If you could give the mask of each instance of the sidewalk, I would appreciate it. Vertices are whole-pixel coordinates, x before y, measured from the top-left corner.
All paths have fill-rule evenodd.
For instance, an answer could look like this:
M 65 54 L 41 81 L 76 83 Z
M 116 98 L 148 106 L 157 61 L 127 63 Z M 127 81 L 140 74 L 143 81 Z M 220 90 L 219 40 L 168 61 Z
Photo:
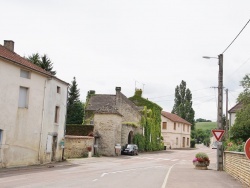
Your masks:
M 230 175 L 223 171 L 217 171 L 216 168 L 215 163 L 210 164 L 210 165 L 207 170 L 199 170 L 194 168 L 193 164 L 189 163 L 191 164 L 177 164 L 173 166 L 169 174 L 165 188 L 178 188 L 182 187 L 189 188 L 201 188 L 199 187 L 208 188 L 247 188 L 247 186 L 245 186 L 240 182 L 232 177 Z

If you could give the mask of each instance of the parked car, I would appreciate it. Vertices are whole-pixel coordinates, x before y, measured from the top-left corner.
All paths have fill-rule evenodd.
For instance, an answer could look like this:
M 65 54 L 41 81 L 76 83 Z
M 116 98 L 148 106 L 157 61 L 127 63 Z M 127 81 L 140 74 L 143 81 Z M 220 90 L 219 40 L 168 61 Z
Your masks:
M 138 155 L 138 146 L 135 144 L 128 144 L 122 149 L 121 154 L 136 155 Z

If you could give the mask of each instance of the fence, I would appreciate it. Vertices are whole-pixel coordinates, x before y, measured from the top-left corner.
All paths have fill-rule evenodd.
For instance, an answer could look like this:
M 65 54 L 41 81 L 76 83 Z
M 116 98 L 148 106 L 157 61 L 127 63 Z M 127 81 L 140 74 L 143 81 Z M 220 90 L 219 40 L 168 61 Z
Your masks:
M 250 186 L 250 161 L 245 155 L 245 153 L 241 152 L 235 152 L 225 151 L 224 154 L 224 170 L 229 174 L 240 181 L 244 184 Z

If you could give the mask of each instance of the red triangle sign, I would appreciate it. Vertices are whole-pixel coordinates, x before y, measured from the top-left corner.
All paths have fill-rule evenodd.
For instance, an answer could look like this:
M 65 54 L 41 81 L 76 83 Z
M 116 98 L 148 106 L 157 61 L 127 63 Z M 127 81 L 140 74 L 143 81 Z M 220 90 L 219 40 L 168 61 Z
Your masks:
M 223 130 L 212 130 L 212 132 L 215 137 L 217 141 L 221 141 L 220 140 L 224 134 L 225 131 Z

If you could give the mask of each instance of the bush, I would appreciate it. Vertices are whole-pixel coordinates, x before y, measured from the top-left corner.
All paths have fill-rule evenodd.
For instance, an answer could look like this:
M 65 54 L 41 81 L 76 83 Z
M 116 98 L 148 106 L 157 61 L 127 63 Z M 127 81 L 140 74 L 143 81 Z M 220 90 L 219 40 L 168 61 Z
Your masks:
M 92 131 L 93 132 L 94 127 L 93 125 L 89 125 L 73 124 L 67 124 L 66 127 L 66 135 L 84 136 L 88 136 L 88 133 L 89 135 Z
M 193 148 L 195 148 L 195 140 L 193 139 L 191 139 L 190 143 L 190 147 Z
M 237 141 L 237 144 L 235 141 L 227 140 L 226 141 L 224 144 L 224 150 L 227 151 L 233 151 L 240 152 L 244 152 L 244 148 L 245 142 L 243 142 L 240 140 Z
M 196 160 L 200 162 L 209 161 L 209 158 L 207 154 L 202 152 L 200 152 L 195 155 Z

